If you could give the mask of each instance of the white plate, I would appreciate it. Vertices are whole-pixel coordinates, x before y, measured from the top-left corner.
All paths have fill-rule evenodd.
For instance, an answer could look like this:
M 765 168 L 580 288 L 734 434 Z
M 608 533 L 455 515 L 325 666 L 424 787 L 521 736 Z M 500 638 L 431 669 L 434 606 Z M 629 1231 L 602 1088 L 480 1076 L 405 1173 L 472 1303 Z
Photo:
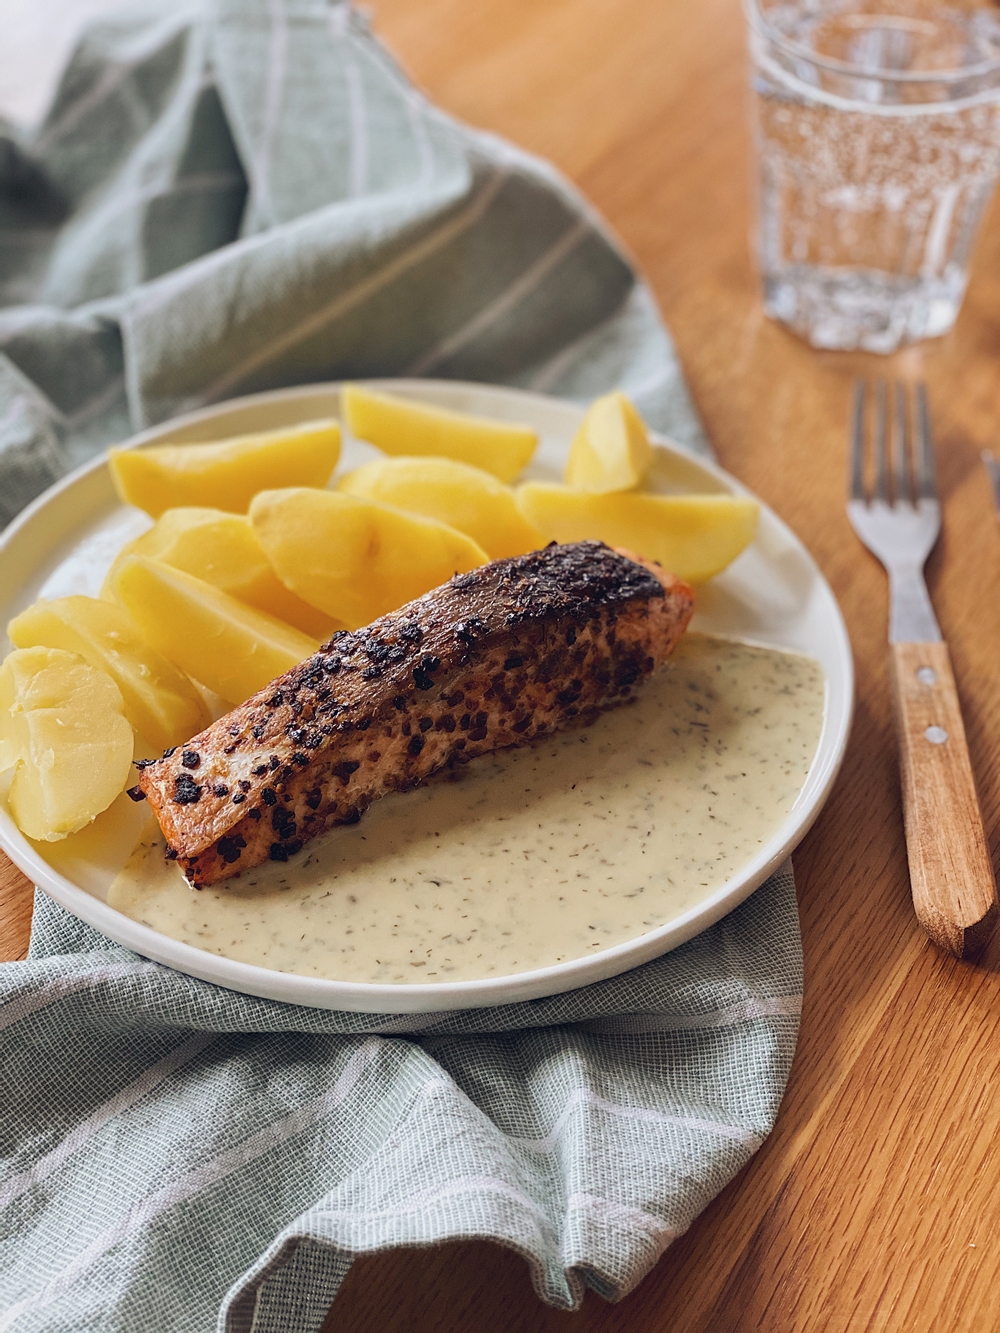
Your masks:
M 677 947 L 736 907 L 787 857 L 812 824 L 834 781 L 847 742 L 853 703 L 853 670 L 849 640 L 833 594 L 801 542 L 770 510 L 763 506 L 757 539 L 725 573 L 699 592 L 694 628 L 812 655 L 820 661 L 827 683 L 825 715 L 817 753 L 792 811 L 759 853 L 710 897 L 646 935 L 587 957 L 508 977 L 421 985 L 350 983 L 286 974 L 219 957 L 171 939 L 112 910 L 105 901 L 109 884 L 128 856 L 146 813 L 134 806 L 123 817 L 116 837 L 100 839 L 79 835 L 68 844 L 33 845 L 15 828 L 5 802 L 0 802 L 0 845 L 25 874 L 70 912 L 128 948 L 191 975 L 245 993 L 322 1008 L 394 1013 L 429 1012 L 521 1001 L 569 990 L 625 971 Z M 50 489 L 13 523 L 0 540 L 0 624 L 40 597 L 97 592 L 113 556 L 124 542 L 149 525 L 147 517 L 118 503 L 105 462 L 97 458 Z M 492 418 L 532 424 L 541 435 L 540 447 L 527 475 L 557 480 L 582 410 L 560 400 L 507 388 L 451 382 L 381 381 L 382 386 L 423 401 Z M 256 395 L 194 413 L 140 434 L 131 443 L 202 441 L 340 414 L 337 385 L 314 385 Z M 749 492 L 722 470 L 665 446 L 659 453 L 652 484 L 659 490 Z M 346 441 L 341 470 L 375 454 L 367 445 Z

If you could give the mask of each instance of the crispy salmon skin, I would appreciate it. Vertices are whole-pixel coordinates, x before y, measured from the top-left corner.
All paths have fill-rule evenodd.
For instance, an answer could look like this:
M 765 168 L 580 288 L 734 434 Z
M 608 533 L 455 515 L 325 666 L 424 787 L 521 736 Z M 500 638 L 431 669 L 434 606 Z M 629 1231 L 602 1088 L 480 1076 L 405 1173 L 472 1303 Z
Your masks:
M 338 633 L 317 652 L 188 742 L 142 768 L 140 782 L 166 837 L 169 852 L 195 887 L 209 886 L 269 859 L 285 861 L 313 837 L 335 824 L 355 822 L 379 795 L 413 788 L 447 764 L 530 741 L 576 720 L 586 721 L 624 698 L 671 655 L 693 612 L 693 591 L 682 581 L 638 557 L 589 541 L 548 547 L 519 557 L 498 560 L 461 575 L 359 631 Z

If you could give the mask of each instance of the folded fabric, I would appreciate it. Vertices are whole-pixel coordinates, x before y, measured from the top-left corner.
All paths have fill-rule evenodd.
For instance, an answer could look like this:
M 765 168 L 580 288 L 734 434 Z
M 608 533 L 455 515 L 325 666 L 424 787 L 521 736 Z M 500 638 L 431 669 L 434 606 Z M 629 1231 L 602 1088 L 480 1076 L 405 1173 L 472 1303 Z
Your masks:
M 253 391 L 320 380 L 389 375 L 429 375 L 509 383 L 580 398 L 616 384 L 627 389 L 650 421 L 696 449 L 705 445 L 667 336 L 650 298 L 600 220 L 552 168 L 493 137 L 456 124 L 412 89 L 348 5 L 320 0 L 206 0 L 202 3 L 142 6 L 91 28 L 70 63 L 45 123 L 31 138 L 0 131 L 0 523 L 63 472 L 113 440 L 195 406 Z
M 116 946 L 38 894 L 30 959 L 0 967 L 3 1164 L 0 1185 L 0 1329 L 294 1333 L 318 1330 L 354 1254 L 463 1237 L 490 1237 L 523 1253 L 542 1299 L 573 1308 L 588 1285 L 611 1300 L 626 1294 L 758 1147 L 772 1126 L 794 1051 L 802 983 L 794 887 L 787 867 L 730 916 L 674 953 L 623 976 L 562 996 L 497 1009 L 407 1017 L 323 1012 L 247 997 L 188 978 Z M 624 387 L 653 424 L 693 449 L 706 449 L 669 341 L 649 295 L 601 221 L 553 169 L 491 136 L 457 125 L 414 91 L 348 6 L 316 0 L 208 0 L 133 8 L 90 29 L 69 64 L 46 122 L 31 136 L 0 129 L 0 522 L 70 467 L 133 430 L 210 401 L 288 384 L 374 375 L 431 375 L 518 384 L 583 400 L 612 387 Z
M 13 1147 L 0 1187 L 4 1234 L 0 1329 L 163 1333 L 218 1328 L 229 1333 L 315 1333 L 355 1254 L 476 1236 L 498 1240 L 524 1254 L 540 1297 L 563 1308 L 577 1306 L 587 1285 L 612 1301 L 628 1292 L 758 1147 L 772 1126 L 793 1054 L 801 999 L 800 950 L 793 883 L 786 869 L 727 918 L 676 951 L 623 976 L 549 999 L 485 1010 L 398 1017 L 320 1011 L 242 996 L 184 976 L 115 946 L 38 893 L 31 958 L 1 968 L 5 1138 Z

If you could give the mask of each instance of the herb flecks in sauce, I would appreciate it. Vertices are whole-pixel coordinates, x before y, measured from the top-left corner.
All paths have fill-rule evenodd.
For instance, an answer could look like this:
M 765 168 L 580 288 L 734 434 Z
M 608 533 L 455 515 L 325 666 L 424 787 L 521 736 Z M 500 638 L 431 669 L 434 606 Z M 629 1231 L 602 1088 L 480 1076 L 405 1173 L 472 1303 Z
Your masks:
M 270 863 L 200 893 L 188 888 L 175 864 L 163 862 L 163 842 L 147 838 L 118 877 L 108 894 L 111 906 L 169 936 L 225 957 L 313 977 L 391 983 L 466 980 L 516 973 L 583 956 L 642 935 L 696 905 L 747 862 L 790 811 L 816 749 L 823 716 L 824 684 L 819 665 L 807 658 L 691 634 L 683 641 L 666 669 L 644 687 L 634 703 L 610 711 L 588 728 L 562 732 L 523 748 L 489 755 L 412 792 L 382 798 L 357 825 L 334 828 L 284 864 Z

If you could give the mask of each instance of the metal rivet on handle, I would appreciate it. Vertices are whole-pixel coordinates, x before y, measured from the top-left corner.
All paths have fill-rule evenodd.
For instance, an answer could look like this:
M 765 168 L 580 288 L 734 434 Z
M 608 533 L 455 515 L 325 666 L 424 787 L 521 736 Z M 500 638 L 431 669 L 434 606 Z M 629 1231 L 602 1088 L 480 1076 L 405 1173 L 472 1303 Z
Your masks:
M 926 666 L 918 668 L 915 674 L 918 681 L 925 685 L 932 685 L 936 683 L 937 679 L 937 675 L 933 668 Z
M 934 744 L 942 744 L 948 740 L 948 732 L 942 727 L 936 725 L 932 725 L 925 729 L 924 735 L 927 740 Z

